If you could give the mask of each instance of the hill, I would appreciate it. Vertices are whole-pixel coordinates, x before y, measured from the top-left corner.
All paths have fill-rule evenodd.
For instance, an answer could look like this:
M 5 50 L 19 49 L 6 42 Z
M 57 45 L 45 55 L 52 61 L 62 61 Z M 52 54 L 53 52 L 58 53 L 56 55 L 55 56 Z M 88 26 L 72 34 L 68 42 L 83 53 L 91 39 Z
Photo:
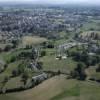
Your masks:
M 27 90 L 23 92 L 16 93 L 6 94 L 6 96 L 4 95 L 0 95 L 0 98 L 3 100 L 25 100 L 23 99 L 30 100 L 45 100 L 43 99 L 48 100 L 100 100 L 100 94 L 99 96 L 100 91 L 100 87 L 97 87 L 100 85 L 94 82 L 84 81 L 86 82 L 78 81 L 71 79 L 70 80 L 66 79 L 66 77 L 62 75 L 58 76 L 56 76 L 48 80 L 47 80 L 41 84 L 34 88 L 29 90 Z

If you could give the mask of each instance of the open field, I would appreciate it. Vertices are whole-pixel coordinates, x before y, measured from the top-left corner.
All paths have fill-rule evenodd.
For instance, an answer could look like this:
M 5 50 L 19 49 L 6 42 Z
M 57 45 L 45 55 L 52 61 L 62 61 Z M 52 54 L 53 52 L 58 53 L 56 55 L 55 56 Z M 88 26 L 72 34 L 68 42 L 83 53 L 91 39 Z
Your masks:
M 96 67 L 94 66 L 91 67 L 86 70 L 86 71 L 89 78 L 91 78 L 100 79 L 100 73 L 98 72 L 96 72 Z
M 30 100 L 45 100 L 43 99 L 48 100 L 100 100 L 100 97 L 99 92 L 100 94 L 100 89 L 96 83 L 86 82 L 87 81 L 83 82 L 74 80 L 69 79 L 71 80 L 66 79 L 66 77 L 62 75 L 58 76 L 56 76 L 48 80 L 47 80 L 41 84 L 32 89 L 17 93 L 13 93 L 4 95 L 0 95 L 0 98 L 3 100 L 25 100 L 23 99 Z
M 21 77 L 19 76 L 20 77 L 16 77 L 11 79 L 6 83 L 5 88 L 8 89 L 19 88 L 20 86 L 24 86 L 23 85 L 21 81 Z M 13 83 L 15 84 L 10 84 Z
M 57 70 L 66 71 L 70 71 L 74 69 L 76 66 L 77 64 L 78 63 L 73 60 L 71 59 L 73 58 L 70 58 L 59 60 L 56 59 L 55 50 L 53 49 L 46 49 L 46 56 L 45 56 L 41 58 L 40 57 L 40 61 L 44 62 L 43 63 L 43 69 L 46 70 L 52 70 L 59 71 Z
M 84 26 L 81 28 L 83 31 L 88 31 L 92 29 L 95 30 L 100 30 L 100 20 L 92 20 L 88 22 L 82 25 Z
M 31 45 L 36 45 L 44 42 L 48 40 L 45 38 L 43 38 L 36 36 L 31 37 L 33 36 L 26 36 L 22 38 L 22 46 Z
M 70 58 L 68 58 L 64 60 L 58 60 L 54 57 L 56 56 L 48 56 L 50 57 L 46 56 L 41 59 L 41 60 L 43 63 L 44 70 L 57 70 L 55 71 L 59 70 L 64 71 L 68 71 L 72 70 L 76 67 L 77 63 L 75 62 Z M 52 63 L 51 64 L 51 62 L 52 62 Z

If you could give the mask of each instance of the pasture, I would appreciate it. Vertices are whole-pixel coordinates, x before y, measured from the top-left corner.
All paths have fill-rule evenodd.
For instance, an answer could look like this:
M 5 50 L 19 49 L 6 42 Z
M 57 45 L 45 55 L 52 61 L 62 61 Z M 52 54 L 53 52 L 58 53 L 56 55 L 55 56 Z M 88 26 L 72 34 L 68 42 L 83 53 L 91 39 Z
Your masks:
M 0 95 L 0 98 L 4 100 L 25 100 L 23 99 L 30 100 L 45 100 L 43 99 L 48 100 L 100 100 L 100 94 L 99 96 L 100 90 L 100 88 L 97 86 L 100 86 L 100 85 L 94 82 L 83 81 L 79 81 L 71 79 L 66 79 L 66 76 L 60 75 L 61 76 L 56 76 L 48 80 L 47 80 L 41 84 L 32 89 L 17 93 L 13 93 L 4 95 Z

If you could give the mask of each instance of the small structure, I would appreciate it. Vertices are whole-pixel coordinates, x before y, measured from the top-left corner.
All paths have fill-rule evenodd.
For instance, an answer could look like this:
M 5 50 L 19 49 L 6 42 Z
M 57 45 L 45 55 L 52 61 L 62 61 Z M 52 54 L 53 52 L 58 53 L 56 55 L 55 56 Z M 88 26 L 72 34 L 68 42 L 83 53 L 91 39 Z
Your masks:
M 94 44 L 93 44 L 89 47 L 89 51 L 94 53 L 100 50 L 100 47 Z
M 94 53 L 88 53 L 88 55 L 93 56 L 96 54 Z
M 62 59 L 67 59 L 67 57 L 68 56 L 64 55 L 63 54 Z
M 46 73 L 42 73 L 42 74 L 32 77 L 32 80 L 35 84 L 38 80 L 38 82 L 41 82 L 47 79 L 48 77 Z

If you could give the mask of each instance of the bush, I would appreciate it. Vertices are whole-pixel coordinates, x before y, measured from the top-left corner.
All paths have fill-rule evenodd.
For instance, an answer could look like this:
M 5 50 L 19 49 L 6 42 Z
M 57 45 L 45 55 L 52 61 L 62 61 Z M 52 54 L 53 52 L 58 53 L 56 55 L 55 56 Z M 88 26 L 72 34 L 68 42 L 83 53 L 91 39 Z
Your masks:
M 73 78 L 75 78 L 81 80 L 85 80 L 86 78 L 85 67 L 83 63 L 78 63 L 76 69 L 75 67 L 74 71 L 71 72 L 72 79 Z
M 16 61 L 17 57 L 14 55 L 13 55 L 9 57 L 8 58 L 6 61 L 7 63 L 11 63 L 15 61 Z
M 12 77 L 15 77 L 19 75 L 19 73 L 17 69 L 14 69 L 12 72 Z
M 5 52 L 9 51 L 13 48 L 12 47 L 11 45 L 6 45 L 6 47 L 4 49 Z
M 46 51 L 41 51 L 41 57 L 46 56 Z
M 97 66 L 96 72 L 100 72 L 100 64 L 98 64 L 98 68 Z
M 40 71 L 42 69 L 43 63 L 41 62 L 37 62 L 37 66 L 36 66 Z

